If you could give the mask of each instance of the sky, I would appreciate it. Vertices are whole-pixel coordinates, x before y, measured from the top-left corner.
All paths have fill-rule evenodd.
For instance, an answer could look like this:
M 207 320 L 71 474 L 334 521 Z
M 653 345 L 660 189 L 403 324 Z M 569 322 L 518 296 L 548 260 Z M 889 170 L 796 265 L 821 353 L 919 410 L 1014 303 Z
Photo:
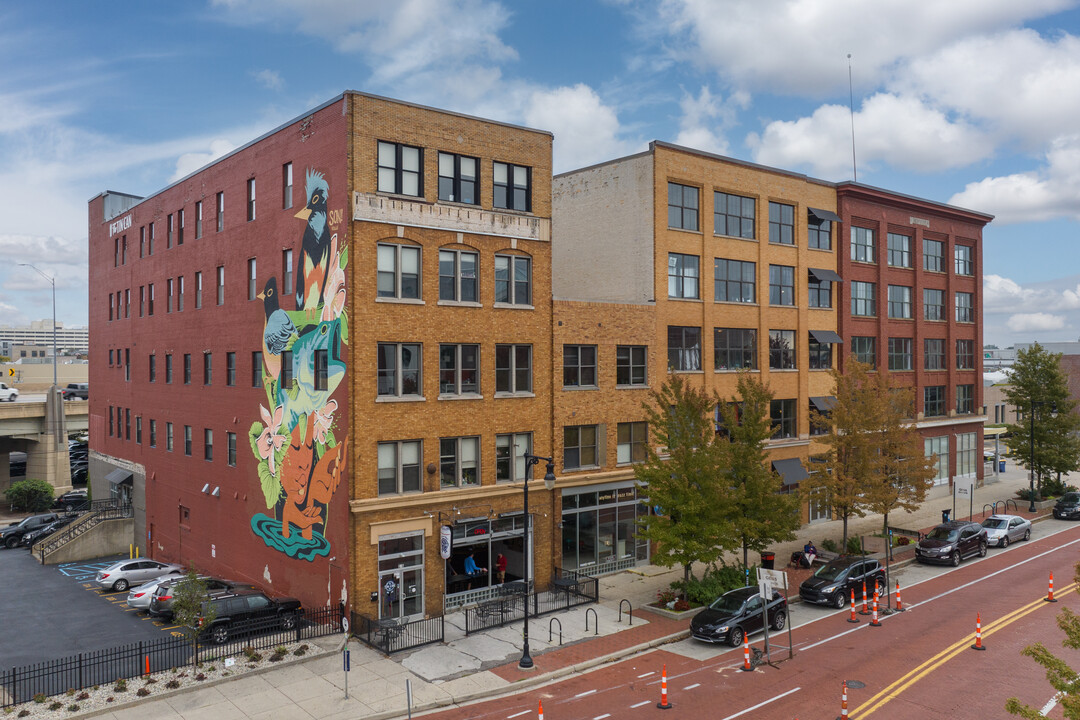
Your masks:
M 67 326 L 87 324 L 87 201 L 105 189 L 147 196 L 214 159 L 349 89 L 553 131 L 555 172 L 562 172 L 644 150 L 654 138 L 835 181 L 852 180 L 852 122 L 859 182 L 995 215 L 983 233 L 984 339 L 987 344 L 1080 340 L 1080 0 L 546 0 L 542 2 L 483 0 L 116 0 L 106 4 L 72 0 L 0 4 L 0 325 L 51 317 L 50 283 L 23 262 L 56 279 L 57 317 Z

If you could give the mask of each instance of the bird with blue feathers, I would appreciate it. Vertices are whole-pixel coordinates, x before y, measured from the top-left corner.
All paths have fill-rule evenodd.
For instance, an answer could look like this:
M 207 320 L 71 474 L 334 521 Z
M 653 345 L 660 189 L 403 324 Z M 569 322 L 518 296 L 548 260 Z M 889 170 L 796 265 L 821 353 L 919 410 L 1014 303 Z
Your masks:
M 285 310 L 280 307 L 276 278 L 272 276 L 266 280 L 263 291 L 256 296 L 263 301 L 265 318 L 265 322 L 263 338 L 263 359 L 268 375 L 275 380 L 279 378 L 281 366 L 281 353 L 287 349 L 291 339 L 297 336 L 297 329 Z

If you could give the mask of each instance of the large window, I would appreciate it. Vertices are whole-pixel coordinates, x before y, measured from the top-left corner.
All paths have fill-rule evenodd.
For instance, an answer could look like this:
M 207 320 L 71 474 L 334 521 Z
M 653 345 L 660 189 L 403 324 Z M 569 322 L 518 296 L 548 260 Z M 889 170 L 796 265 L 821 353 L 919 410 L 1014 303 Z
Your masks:
M 946 369 L 946 364 L 945 339 L 935 338 L 926 338 L 924 341 L 924 370 L 942 370 Z
M 832 281 L 818 277 L 811 269 L 808 274 L 808 306 L 814 308 L 832 308 Z
M 797 424 L 796 399 L 773 399 L 770 404 L 770 415 L 772 426 L 772 439 L 796 438 Z
M 643 386 L 647 384 L 647 346 L 627 346 L 619 345 L 616 350 L 616 384 L 626 386 Z
M 564 387 L 595 387 L 597 383 L 597 347 L 593 345 L 563 345 L 563 375 Z
M 876 261 L 876 257 L 874 239 L 874 232 L 872 229 L 859 227 L 851 227 L 851 260 L 859 262 L 865 262 L 872 263 Z
M 934 485 L 940 485 L 947 484 L 949 479 L 950 464 L 949 449 L 949 436 L 937 437 L 927 438 L 924 443 L 925 449 L 925 457 L 934 457 L 934 466 L 935 470 L 934 481 Z
M 809 368 L 813 370 L 827 370 L 832 368 L 832 353 L 833 343 L 819 341 L 811 334 L 808 340 L 809 358 Z
M 476 486 L 480 484 L 479 465 L 479 437 L 462 437 L 458 438 L 440 438 L 440 488 Z
M 830 220 L 819 218 L 812 212 L 808 212 L 808 240 L 807 244 L 809 248 L 823 250 L 831 250 L 831 235 L 832 223 Z
M 926 386 L 924 389 L 924 396 L 923 411 L 924 417 L 937 417 L 946 415 L 946 386 Z
M 769 201 L 769 242 L 788 245 L 794 245 L 794 207 L 786 204 Z
M 496 345 L 496 393 L 532 393 L 531 353 L 532 345 Z
M 714 234 L 725 235 L 748 239 L 755 239 L 756 204 L 754 198 L 746 197 L 714 191 Z
M 770 305 L 779 306 L 794 306 L 794 266 L 769 265 L 769 291 Z
M 378 444 L 378 494 L 382 496 L 421 491 L 421 441 L 386 442 Z
M 756 328 L 714 328 L 714 368 L 718 370 L 757 369 L 757 347 Z
M 889 266 L 894 267 L 909 268 L 913 267 L 912 262 L 912 237 L 906 235 L 895 233 L 887 233 L 887 244 L 888 254 L 887 261 Z
M 796 349 L 795 330 L 769 330 L 769 353 L 770 369 L 796 369 Z
M 440 394 L 447 395 L 477 394 L 480 392 L 479 363 L 480 346 L 476 344 L 441 344 L 440 349 Z
M 729 302 L 752 303 L 756 302 L 756 263 L 716 258 L 714 262 L 714 286 L 715 302 Z
M 670 368 L 677 371 L 698 371 L 702 369 L 701 362 L 701 329 L 697 327 L 668 326 L 668 363 Z
M 961 322 L 970 323 L 974 321 L 973 297 L 973 293 L 959 292 L 955 293 L 956 307 L 956 321 Z
M 699 188 L 668 182 L 668 224 L 669 228 L 695 231 L 699 230 L 698 218 L 699 200 Z
M 912 319 L 912 288 L 908 286 L 888 285 L 888 317 L 896 319 Z
M 969 339 L 958 339 L 956 342 L 956 369 L 963 369 L 967 370 L 974 369 L 975 365 L 974 346 L 974 341 Z
M 975 476 L 977 471 L 977 459 L 978 455 L 977 442 L 977 433 L 962 433 L 956 435 L 957 456 L 956 461 L 956 474 L 958 477 Z
M 421 376 L 421 345 L 408 343 L 378 343 L 378 395 L 384 397 L 420 396 L 422 391 Z
M 912 364 L 912 338 L 888 338 L 888 369 L 891 371 L 909 371 L 913 369 Z
M 645 462 L 648 422 L 637 422 L 617 423 L 617 464 Z
M 478 174 L 479 162 L 477 158 L 442 152 L 438 153 L 439 168 L 438 191 L 440 201 L 455 202 L 474 205 L 479 203 L 478 194 Z
M 599 428 L 595 425 L 584 425 L 580 426 L 564 426 L 563 470 L 571 470 L 598 466 L 597 439 Z
M 669 253 L 668 274 L 668 294 L 669 298 L 696 299 L 700 298 L 699 287 L 699 256 L 674 253 Z
M 876 337 L 868 336 L 855 336 L 850 338 L 851 353 L 855 360 L 870 365 L 871 369 L 876 368 Z
M 508 209 L 527 212 L 531 212 L 531 168 L 499 162 L 493 162 L 493 204 L 495 208 Z
M 379 244 L 377 252 L 377 291 L 379 297 L 420 299 L 420 248 L 416 247 L 392 244 Z
M 397 143 L 380 142 L 378 144 L 378 191 L 383 192 L 417 197 L 423 195 L 422 149 Z
M 850 283 L 851 293 L 851 314 L 854 316 L 875 317 L 876 313 L 876 283 L 853 281 Z
M 439 250 L 439 299 L 445 301 L 478 302 L 477 284 L 478 253 L 455 250 Z
M 923 238 L 923 266 L 924 270 L 934 272 L 945 272 L 945 242 Z
M 502 434 L 496 435 L 496 482 L 513 482 L 525 480 L 526 469 L 525 455 L 532 452 L 532 433 L 518 433 L 516 434 Z
M 955 261 L 955 274 L 965 276 L 974 276 L 973 246 L 963 245 L 957 244 L 954 249 Z
M 957 404 L 956 411 L 958 415 L 969 414 L 973 413 L 974 409 L 974 385 L 970 384 L 956 386 L 956 398 Z
M 495 291 L 494 302 L 499 303 L 504 303 L 516 305 L 531 305 L 531 258 L 522 256 L 495 255 Z
M 928 288 L 924 288 L 924 297 L 923 301 L 924 313 L 924 319 L 930 321 L 942 321 L 946 319 L 945 314 L 945 295 L 944 290 Z

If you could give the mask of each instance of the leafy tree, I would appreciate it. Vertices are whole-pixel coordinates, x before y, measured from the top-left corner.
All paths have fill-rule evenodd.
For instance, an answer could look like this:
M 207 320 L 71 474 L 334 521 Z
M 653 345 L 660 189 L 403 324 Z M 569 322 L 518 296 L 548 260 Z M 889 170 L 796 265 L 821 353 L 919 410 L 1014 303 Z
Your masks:
M 1053 688 L 1058 692 L 1064 719 L 1069 720 L 1080 720 L 1080 674 L 1039 642 L 1024 648 L 1020 653 L 1033 659 L 1045 668 L 1047 679 Z M 1080 649 L 1080 617 L 1066 607 L 1057 617 L 1057 625 L 1066 635 L 1062 643 L 1064 647 L 1074 650 Z M 1039 709 L 1021 703 L 1017 697 L 1009 697 L 1004 708 L 1011 714 L 1031 720 L 1041 720 L 1045 717 Z M 1074 581 L 1080 584 L 1080 561 L 1074 568 Z
M 191 640 L 193 647 L 197 644 L 199 636 L 206 632 L 216 619 L 216 607 L 209 601 L 210 597 L 206 582 L 195 570 L 193 565 L 173 589 L 173 620 L 176 625 L 182 627 Z
M 743 566 L 747 568 L 749 551 L 764 551 L 772 542 L 792 540 L 801 524 L 798 495 L 782 494 L 782 479 L 769 467 L 765 443 L 772 434 L 770 406 L 773 394 L 758 378 L 742 372 L 738 379 L 737 391 L 740 401 L 719 404 L 719 412 L 724 431 L 717 441 L 726 444 L 727 478 L 731 496 L 729 522 L 734 530 L 743 550 Z
M 32 479 L 13 482 L 5 491 L 5 496 L 13 509 L 34 512 L 41 512 L 50 508 L 54 498 L 54 487 L 43 480 Z
M 1061 354 L 1047 352 L 1040 344 L 1036 343 L 1029 348 L 1018 350 L 1016 360 L 1010 372 L 1010 384 L 1005 390 L 1007 401 L 1025 413 L 1023 421 L 1008 425 L 1008 445 L 1011 455 L 1036 478 L 1040 491 L 1043 479 L 1053 473 L 1066 473 L 1080 469 L 1080 415 L 1076 413 L 1077 403 L 1070 396 L 1066 377 L 1059 364 Z M 1032 414 L 1034 404 L 1034 457 L 1031 452 Z M 1056 408 L 1056 417 L 1051 416 Z
M 652 436 L 646 447 L 646 461 L 635 466 L 635 477 L 640 484 L 646 487 L 650 503 L 661 511 L 639 519 L 639 535 L 658 544 L 658 552 L 652 562 L 667 567 L 682 565 L 685 583 L 690 581 L 693 562 L 712 563 L 734 543 L 733 528 L 723 520 L 730 516 L 727 486 L 729 481 L 724 459 L 723 446 L 717 439 L 712 414 L 717 399 L 701 389 L 691 388 L 681 376 L 673 373 L 660 389 L 651 393 L 651 402 L 643 403 Z M 665 449 L 667 456 L 663 458 L 654 450 L 657 446 Z

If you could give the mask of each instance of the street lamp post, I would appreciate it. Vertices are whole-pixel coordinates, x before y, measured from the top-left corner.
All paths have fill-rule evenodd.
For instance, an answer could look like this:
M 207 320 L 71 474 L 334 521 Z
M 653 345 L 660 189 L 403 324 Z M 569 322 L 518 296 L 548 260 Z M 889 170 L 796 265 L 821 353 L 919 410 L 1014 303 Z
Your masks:
M 57 378 L 57 355 L 56 332 L 56 309 L 55 286 L 55 278 L 47 275 L 31 263 L 18 263 L 18 265 L 32 268 L 40 275 L 50 282 L 52 293 L 52 317 L 53 361 L 54 388 L 58 385 Z
M 546 462 L 546 472 L 544 478 L 544 483 L 547 490 L 553 490 L 555 485 L 554 462 L 552 458 L 539 456 L 526 452 L 524 458 L 526 466 L 524 486 L 524 513 L 526 528 L 526 535 L 525 540 L 527 545 L 525 555 L 526 568 L 524 606 L 523 635 L 523 653 L 519 663 L 519 669 L 531 669 L 534 665 L 529 648 L 529 579 L 527 570 L 530 564 L 530 555 L 529 551 L 532 547 L 532 524 L 529 512 L 529 484 L 532 474 L 532 467 L 542 460 Z
M 1029 446 L 1030 468 L 1029 507 L 1029 512 L 1034 513 L 1037 511 L 1035 503 L 1035 455 L 1034 451 L 1035 445 L 1034 429 L 1035 425 L 1035 414 L 1036 408 L 1046 405 L 1048 401 L 1036 401 L 1032 399 L 1030 402 L 1030 423 Z M 1056 402 L 1051 402 L 1051 417 L 1056 417 L 1057 413 Z

